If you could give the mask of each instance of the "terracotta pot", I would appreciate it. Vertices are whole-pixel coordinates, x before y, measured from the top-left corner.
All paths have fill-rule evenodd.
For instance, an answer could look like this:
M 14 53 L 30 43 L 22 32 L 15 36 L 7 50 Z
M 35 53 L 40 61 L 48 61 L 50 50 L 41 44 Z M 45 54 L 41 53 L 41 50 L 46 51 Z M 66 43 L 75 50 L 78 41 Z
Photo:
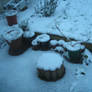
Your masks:
M 17 12 L 15 11 L 10 11 L 6 13 L 6 18 L 9 26 L 11 26 L 15 24 L 17 24 Z M 9 14 L 8 15 L 8 13 L 9 13 Z

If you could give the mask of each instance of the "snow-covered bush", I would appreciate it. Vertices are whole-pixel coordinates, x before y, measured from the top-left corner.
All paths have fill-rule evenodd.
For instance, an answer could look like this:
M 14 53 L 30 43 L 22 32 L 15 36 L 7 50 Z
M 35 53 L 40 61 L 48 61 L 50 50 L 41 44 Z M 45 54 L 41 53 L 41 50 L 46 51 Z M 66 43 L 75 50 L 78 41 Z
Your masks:
M 57 4 L 58 0 L 46 0 L 42 1 L 44 0 L 39 0 L 39 2 L 36 6 L 35 8 L 35 12 L 38 14 L 41 14 L 43 16 L 48 17 L 52 15 L 54 13 L 57 6 Z

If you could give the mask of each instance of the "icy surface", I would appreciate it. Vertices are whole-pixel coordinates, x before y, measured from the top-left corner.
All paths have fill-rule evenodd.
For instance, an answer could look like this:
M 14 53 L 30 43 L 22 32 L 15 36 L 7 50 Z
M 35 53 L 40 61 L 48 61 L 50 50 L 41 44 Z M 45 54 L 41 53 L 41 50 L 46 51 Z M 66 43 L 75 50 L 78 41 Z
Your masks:
M 63 59 L 59 54 L 55 53 L 45 53 L 42 55 L 41 56 L 38 61 L 37 64 L 37 68 L 45 70 L 49 70 L 53 71 L 57 69 L 58 68 L 60 68 L 63 63 Z

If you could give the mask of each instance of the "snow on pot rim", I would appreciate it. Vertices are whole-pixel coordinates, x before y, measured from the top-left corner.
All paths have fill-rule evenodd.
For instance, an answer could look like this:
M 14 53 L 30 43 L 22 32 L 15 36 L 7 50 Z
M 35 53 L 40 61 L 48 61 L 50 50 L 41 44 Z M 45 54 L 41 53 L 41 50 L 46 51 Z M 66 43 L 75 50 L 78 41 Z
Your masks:
M 84 46 L 77 42 L 73 41 L 69 42 L 66 44 L 66 46 L 67 50 L 72 51 L 76 51 L 80 50 L 84 48 Z
M 58 44 L 58 41 L 56 40 L 51 40 L 50 43 L 53 47 L 54 46 Z
M 32 45 L 34 46 L 38 45 L 38 43 L 36 39 L 32 41 Z
M 10 10 L 6 12 L 5 15 L 8 16 L 13 16 L 17 14 L 17 11 L 15 10 Z
M 25 38 L 32 38 L 35 34 L 35 32 L 29 31 L 25 31 L 23 35 Z
M 9 30 L 7 31 L 3 34 L 3 37 L 10 42 L 13 40 L 15 40 L 22 36 L 23 34 L 23 33 L 22 29 L 21 29 L 17 27 L 11 27 L 7 29 Z
M 37 63 L 37 67 L 38 69 L 42 69 L 48 71 L 48 70 L 53 71 L 60 68 L 63 63 L 63 59 L 59 54 L 52 52 L 49 52 L 42 54 Z
M 48 42 L 50 40 L 50 36 L 47 34 L 43 34 L 36 37 L 38 38 L 35 38 L 39 41 L 37 42 Z

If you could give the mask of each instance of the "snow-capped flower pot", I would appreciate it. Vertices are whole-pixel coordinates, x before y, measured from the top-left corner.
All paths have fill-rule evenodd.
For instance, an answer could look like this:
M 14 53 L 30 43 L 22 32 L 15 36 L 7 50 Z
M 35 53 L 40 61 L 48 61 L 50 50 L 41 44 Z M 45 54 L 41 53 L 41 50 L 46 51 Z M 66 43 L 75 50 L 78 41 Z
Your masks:
M 47 52 L 49 53 L 44 53 L 39 59 L 37 63 L 37 67 L 38 77 L 43 80 L 48 81 L 54 81 L 58 80 L 64 76 L 65 72 L 65 68 L 63 64 L 63 59 L 59 54 L 51 52 Z
M 52 49 L 53 49 L 57 48 L 55 47 L 58 46 L 58 41 L 56 40 L 51 40 L 50 43 Z
M 46 34 L 42 34 L 38 36 L 36 37 L 38 38 L 36 38 L 38 42 L 38 43 L 40 46 L 40 50 L 50 50 L 50 46 L 49 42 L 50 40 L 50 36 Z
M 85 47 L 79 43 L 77 43 L 73 41 L 69 43 L 66 48 L 67 48 L 68 51 L 69 61 L 73 63 L 77 63 L 82 64 L 83 58 L 83 49 L 84 51 Z
M 31 31 L 25 31 L 23 35 L 25 41 L 28 46 L 28 47 L 32 46 L 32 42 L 35 38 L 35 33 Z
M 17 24 L 17 11 L 15 10 L 9 10 L 9 11 L 5 13 L 8 24 L 10 26 Z
M 20 28 L 14 27 L 10 28 L 9 28 L 7 32 L 4 33 L 4 37 L 8 43 L 10 47 L 9 50 L 9 54 L 13 56 L 20 55 L 21 54 L 27 49 L 24 44 L 26 43 L 23 42 L 23 38 L 22 35 L 23 37 L 23 32 Z

